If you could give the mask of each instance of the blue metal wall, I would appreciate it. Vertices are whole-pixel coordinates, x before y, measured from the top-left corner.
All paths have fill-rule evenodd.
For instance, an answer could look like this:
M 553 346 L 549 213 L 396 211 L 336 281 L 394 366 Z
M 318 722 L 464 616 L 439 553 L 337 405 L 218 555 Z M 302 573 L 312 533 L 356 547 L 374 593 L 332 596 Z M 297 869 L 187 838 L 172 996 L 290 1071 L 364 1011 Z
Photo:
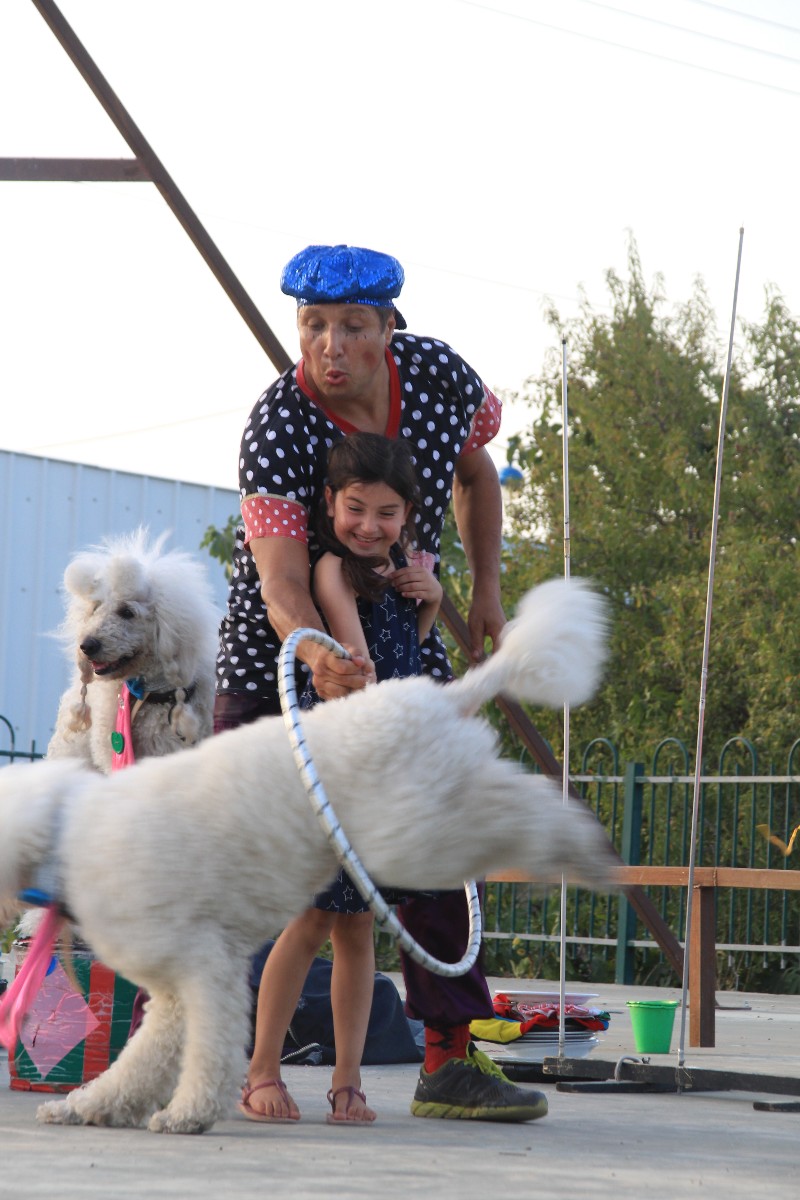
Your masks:
M 166 530 L 171 532 L 165 547 L 193 553 L 208 565 L 209 576 L 222 613 L 227 590 L 223 567 L 198 548 L 208 525 L 222 526 L 239 507 L 235 491 L 104 469 L 0 450 L 0 712 L 12 723 L 18 749 L 29 748 L 32 739 L 44 751 L 52 731 L 60 696 L 71 674 L 62 645 L 49 635 L 62 621 L 63 605 L 60 587 L 64 569 L 74 553 L 109 536 L 129 533 L 142 524 L 155 536 Z

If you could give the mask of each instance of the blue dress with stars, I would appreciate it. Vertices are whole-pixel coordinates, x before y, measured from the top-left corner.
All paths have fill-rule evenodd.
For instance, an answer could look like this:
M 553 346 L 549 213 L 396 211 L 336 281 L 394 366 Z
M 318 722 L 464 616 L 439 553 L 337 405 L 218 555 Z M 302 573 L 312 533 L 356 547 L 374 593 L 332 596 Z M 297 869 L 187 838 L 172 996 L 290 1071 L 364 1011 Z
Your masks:
M 403 678 L 420 674 L 422 669 L 418 635 L 417 601 L 401 596 L 390 584 L 379 601 L 373 601 L 357 596 L 357 609 L 371 659 L 375 667 L 378 683 L 393 678 Z M 331 886 L 314 898 L 313 906 L 318 909 L 351 915 L 367 911 L 369 907 L 364 901 L 347 872 L 343 868 Z M 310 684 L 301 699 L 301 707 L 310 707 L 319 699 Z M 407 561 L 396 545 L 390 553 L 396 570 L 406 566 Z

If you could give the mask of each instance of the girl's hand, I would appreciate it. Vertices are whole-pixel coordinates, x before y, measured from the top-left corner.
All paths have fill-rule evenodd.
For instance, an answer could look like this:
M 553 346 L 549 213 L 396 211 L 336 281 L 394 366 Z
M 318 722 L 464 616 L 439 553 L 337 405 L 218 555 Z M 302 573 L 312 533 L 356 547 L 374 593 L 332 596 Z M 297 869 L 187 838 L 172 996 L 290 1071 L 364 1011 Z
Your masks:
M 394 571 L 389 577 L 392 586 L 404 597 L 414 599 L 421 603 L 435 604 L 438 609 L 443 593 L 443 589 L 437 578 L 423 566 L 411 565 Z

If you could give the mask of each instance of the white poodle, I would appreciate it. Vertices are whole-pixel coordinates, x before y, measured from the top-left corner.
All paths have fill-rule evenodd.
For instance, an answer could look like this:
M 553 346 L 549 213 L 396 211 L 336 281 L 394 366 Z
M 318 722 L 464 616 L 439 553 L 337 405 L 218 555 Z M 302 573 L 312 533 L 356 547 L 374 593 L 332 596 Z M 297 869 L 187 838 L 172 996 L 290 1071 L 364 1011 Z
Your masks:
M 62 1100 L 44 1103 L 37 1114 L 44 1122 L 148 1127 L 157 1132 L 201 1133 L 226 1112 L 243 1075 L 249 1004 L 246 968 L 250 953 L 303 909 L 338 869 L 334 854 L 310 808 L 281 718 L 268 718 L 207 740 L 183 754 L 147 759 L 106 779 L 65 760 L 0 769 L 0 919 L 15 909 L 17 893 L 46 871 L 60 880 L 56 894 L 100 959 L 147 990 L 150 997 L 142 1027 L 107 1072 Z M 556 581 L 531 592 L 505 633 L 500 651 L 459 681 L 443 687 L 424 677 L 384 682 L 349 698 L 321 705 L 303 716 L 304 733 L 320 778 L 356 852 L 374 879 L 387 887 L 453 888 L 494 868 L 520 866 L 547 884 L 566 878 L 591 886 L 609 887 L 613 861 L 604 832 L 582 804 L 563 805 L 560 786 L 499 757 L 496 736 L 476 710 L 499 691 L 539 704 L 579 703 L 592 695 L 605 653 L 602 600 L 577 582 Z
M 55 731 L 47 749 L 47 758 L 76 757 L 106 774 L 112 770 L 112 742 L 121 690 L 128 680 L 134 691 L 131 697 L 133 751 L 136 757 L 170 754 L 211 734 L 213 724 L 214 674 L 219 616 L 204 567 L 189 555 L 180 551 L 163 552 L 166 533 L 149 545 L 146 529 L 79 553 L 65 570 L 64 586 L 68 599 L 66 617 L 58 633 L 76 665 L 75 678 L 61 699 Z

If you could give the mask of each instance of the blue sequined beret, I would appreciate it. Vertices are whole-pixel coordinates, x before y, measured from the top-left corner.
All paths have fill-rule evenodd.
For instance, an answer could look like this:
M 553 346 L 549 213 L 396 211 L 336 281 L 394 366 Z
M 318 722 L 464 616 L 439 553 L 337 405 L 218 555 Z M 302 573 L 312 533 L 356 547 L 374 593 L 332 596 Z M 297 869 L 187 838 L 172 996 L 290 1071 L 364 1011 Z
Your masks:
M 296 299 L 299 306 L 312 304 L 341 303 L 365 304 L 377 307 L 394 308 L 394 299 L 399 296 L 404 282 L 404 273 L 401 264 L 394 257 L 365 248 L 338 245 L 334 246 L 309 246 L 294 256 L 284 267 L 281 278 L 281 290 Z M 396 322 L 401 329 L 406 326 L 401 317 Z

